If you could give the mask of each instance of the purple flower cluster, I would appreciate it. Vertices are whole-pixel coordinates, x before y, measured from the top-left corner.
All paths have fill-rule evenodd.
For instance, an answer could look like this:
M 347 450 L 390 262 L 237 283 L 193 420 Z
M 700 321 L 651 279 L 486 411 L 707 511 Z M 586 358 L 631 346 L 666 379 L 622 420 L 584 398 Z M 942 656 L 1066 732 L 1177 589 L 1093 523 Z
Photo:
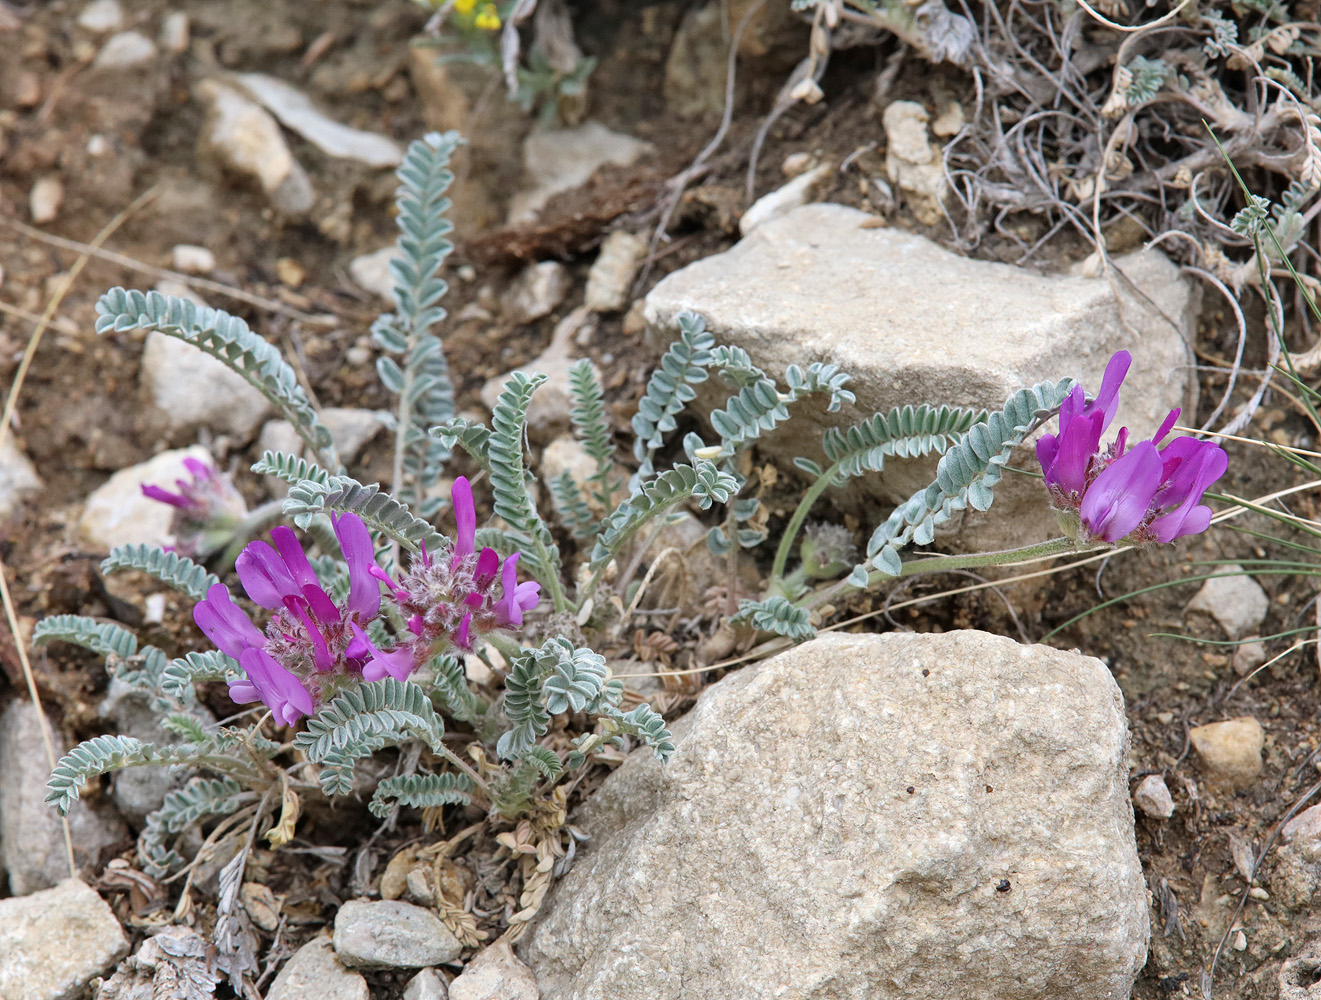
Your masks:
M 182 460 L 190 478 L 175 480 L 176 492 L 151 484 L 141 485 L 141 492 L 147 497 L 176 508 L 170 528 L 175 537 L 174 550 L 185 556 L 203 558 L 223 548 L 248 512 L 244 501 L 228 476 L 204 461 L 191 457 Z
M 263 633 L 234 602 L 224 584 L 214 585 L 194 609 L 194 621 L 216 646 L 239 661 L 245 675 L 230 682 L 230 695 L 236 703 L 263 702 L 281 724 L 290 725 L 313 712 L 347 683 L 407 678 L 426 658 L 451 646 L 470 650 L 473 635 L 496 628 L 517 628 L 539 599 L 539 584 L 517 582 L 517 552 L 501 563 L 493 549 L 475 555 L 476 514 L 469 482 L 461 477 L 455 483 L 452 495 L 458 528 L 455 541 L 439 559 L 423 550 L 399 585 L 376 563 L 369 531 L 355 514 L 331 518 L 349 574 L 348 596 L 340 606 L 327 594 L 291 528 L 280 526 L 271 531 L 274 546 L 258 540 L 247 545 L 235 564 L 239 580 L 250 600 L 273 613 Z M 368 626 L 382 616 L 381 582 L 386 583 L 400 616 L 407 622 L 409 633 L 386 652 L 368 636 Z M 498 569 L 502 592 L 497 600 L 493 588 Z
M 1121 428 L 1114 442 L 1102 451 L 1100 441 L 1118 409 L 1118 392 L 1132 362 L 1129 353 L 1122 350 L 1110 358 L 1096 399 L 1086 403 L 1082 387 L 1076 386 L 1060 408 L 1058 435 L 1045 434 L 1037 442 L 1037 453 L 1053 505 L 1078 525 L 1077 533 L 1082 541 L 1166 542 L 1207 529 L 1213 511 L 1200 503 L 1204 493 L 1227 471 L 1227 455 L 1218 444 L 1183 435 L 1161 447 L 1181 412 L 1172 409 L 1152 438 L 1128 447 L 1128 428 Z

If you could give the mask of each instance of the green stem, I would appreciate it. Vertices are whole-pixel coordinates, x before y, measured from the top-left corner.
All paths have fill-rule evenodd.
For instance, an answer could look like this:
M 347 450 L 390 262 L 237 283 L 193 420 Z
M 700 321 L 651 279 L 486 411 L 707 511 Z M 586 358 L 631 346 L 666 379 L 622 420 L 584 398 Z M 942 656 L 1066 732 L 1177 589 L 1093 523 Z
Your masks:
M 1080 548 L 1072 538 L 1060 537 L 1043 542 L 1010 549 L 962 555 L 939 555 L 914 560 L 904 563 L 899 574 L 900 578 L 918 574 L 978 568 L 1044 559 L 1063 554 L 1090 550 Z M 869 575 L 866 587 L 857 588 L 845 579 L 815 592 L 799 602 L 797 606 L 810 609 L 834 601 L 850 590 L 861 590 L 888 579 L 896 579 L 889 574 L 874 570 Z
M 831 484 L 839 468 L 837 463 L 818 478 L 805 493 L 783 533 L 777 550 L 771 573 L 769 588 L 774 592 L 777 585 L 781 583 L 794 541 L 815 502 Z
M 468 776 L 475 786 L 486 798 L 488 803 L 494 801 L 490 786 L 474 769 L 441 743 L 438 743 L 430 749 L 442 756 Z

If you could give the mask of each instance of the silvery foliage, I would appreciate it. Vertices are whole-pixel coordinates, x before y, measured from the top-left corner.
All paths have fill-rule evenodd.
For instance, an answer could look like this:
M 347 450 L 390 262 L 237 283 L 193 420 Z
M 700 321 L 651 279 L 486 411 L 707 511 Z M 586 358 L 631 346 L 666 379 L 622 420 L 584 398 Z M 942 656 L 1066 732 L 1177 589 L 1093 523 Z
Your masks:
M 687 504 L 724 512 L 707 539 L 716 554 L 757 547 L 766 539 L 766 514 L 757 498 L 745 495 L 748 450 L 814 396 L 832 413 L 856 402 L 846 374 L 830 363 L 793 364 L 776 380 L 739 348 L 718 346 L 699 315 L 679 316 L 678 335 L 649 379 L 632 424 L 636 474 L 624 481 L 599 379 L 586 360 L 570 374 L 573 430 L 596 467 L 581 485 L 566 474 L 548 485 L 563 527 L 584 545 L 577 574 L 568 580 L 557 533 L 535 505 L 524 450 L 527 408 L 544 375 L 511 374 L 487 426 L 454 416 L 454 391 L 438 328 L 446 286 L 439 274 L 448 253 L 449 159 L 460 139 L 451 132 L 412 143 L 401 167 L 394 311 L 373 324 L 382 383 L 398 397 L 393 492 L 359 482 L 341 465 L 324 424 L 277 349 L 236 317 L 166 296 L 113 289 L 98 302 L 98 332 L 157 330 L 203 348 L 264 392 L 301 434 L 305 456 L 266 452 L 252 469 L 291 484 L 283 512 L 321 544 L 312 561 L 333 596 L 347 587 L 347 573 L 328 529 L 328 515 L 354 512 L 369 526 L 382 562 L 440 545 L 434 498 L 445 460 L 458 447 L 487 475 L 499 524 L 479 531 L 479 544 L 523 555 L 519 568 L 539 581 L 559 631 L 619 629 L 623 580 L 617 570 L 625 555 L 636 564 L 665 518 Z M 408 680 L 365 683 L 343 690 L 309 720 L 292 744 L 314 767 L 286 772 L 289 748 L 252 728 L 217 726 L 198 707 L 195 684 L 235 678 L 239 664 L 215 650 L 171 658 L 119 626 L 71 615 L 40 622 L 35 642 L 70 642 L 103 655 L 111 675 L 144 691 L 178 742 L 159 746 L 121 735 L 87 740 L 60 761 L 48 785 L 48 801 L 65 813 L 90 779 L 121 767 L 186 766 L 197 774 L 148 819 L 138 844 L 143 865 L 158 876 L 183 862 L 172 844 L 204 819 L 282 808 L 275 832 L 293 826 L 299 795 L 349 795 L 356 762 L 387 747 L 418 746 L 431 751 L 417 771 L 379 782 L 368 805 L 374 814 L 470 802 L 480 790 L 494 812 L 508 818 L 608 744 L 640 743 L 667 760 L 675 746 L 662 718 L 645 704 L 622 711 L 623 688 L 599 654 L 555 634 L 534 649 L 503 644 L 504 690 L 494 694 L 471 684 L 459 659 L 439 654 Z M 902 571 L 898 551 L 911 541 L 928 542 L 935 527 L 962 507 L 987 508 L 1008 452 L 1061 401 L 1069 382 L 1019 392 L 1000 413 L 927 406 L 897 408 L 824 433 L 820 449 L 828 464 L 799 458 L 810 485 L 781 537 L 765 599 L 744 602 L 737 617 L 754 630 L 803 640 L 814 634 L 803 589 L 787 566 L 809 512 L 824 493 L 860 476 L 884 471 L 886 460 L 942 453 L 937 480 L 875 529 L 866 560 L 846 578 L 856 588 Z M 141 570 L 196 601 L 218 578 L 187 558 L 147 546 L 125 546 L 111 552 L 103 571 Z M 485 781 L 444 747 L 445 718 L 468 725 L 493 759 Z M 714 375 L 729 389 L 724 404 L 707 414 L 712 443 L 692 431 L 675 440 L 700 385 Z M 587 713 L 597 719 L 563 757 L 544 742 L 553 715 Z M 658 472 L 659 459 L 678 459 Z

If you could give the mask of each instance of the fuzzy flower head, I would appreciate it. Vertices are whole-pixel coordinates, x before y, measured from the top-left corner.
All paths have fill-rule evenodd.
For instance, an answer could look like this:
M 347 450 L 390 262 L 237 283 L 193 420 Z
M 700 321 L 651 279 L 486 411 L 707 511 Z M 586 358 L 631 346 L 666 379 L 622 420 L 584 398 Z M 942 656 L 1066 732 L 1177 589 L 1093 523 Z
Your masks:
M 230 682 L 230 695 L 236 703 L 263 702 L 281 724 L 292 725 L 352 680 L 406 679 L 416 665 L 407 647 L 384 652 L 369 637 L 367 627 L 378 617 L 381 604 L 379 577 L 384 575 L 376 564 L 370 534 L 357 515 L 347 514 L 331 519 L 349 572 L 348 596 L 340 605 L 327 594 L 291 528 L 280 526 L 270 532 L 275 547 L 258 540 L 247 545 L 235 564 L 244 591 L 252 601 L 273 613 L 263 633 L 237 608 L 223 584 L 214 585 L 194 609 L 194 621 L 219 649 L 238 660 L 246 676 Z
M 1039 439 L 1036 450 L 1052 503 L 1071 534 L 1085 542 L 1166 542 L 1207 529 L 1213 511 L 1200 502 L 1204 494 L 1227 470 L 1227 455 L 1219 445 L 1184 435 L 1162 446 L 1181 412 L 1172 409 L 1152 439 L 1128 447 L 1128 427 L 1121 428 L 1112 444 L 1103 449 L 1099 443 L 1117 411 L 1118 392 L 1132 362 L 1128 351 L 1119 351 L 1109 361 L 1097 397 L 1088 403 L 1080 385 L 1075 387 L 1060 409 L 1058 435 L 1046 434 Z
M 141 485 L 142 495 L 175 508 L 170 528 L 175 538 L 174 551 L 193 558 L 204 558 L 222 549 L 231 539 L 235 530 L 248 513 L 244 500 L 227 475 L 208 463 L 188 456 L 182 461 L 190 478 L 176 480 L 174 492 L 153 484 Z
M 538 606 L 540 585 L 533 581 L 519 583 L 517 569 L 520 553 L 514 553 L 502 560 L 492 548 L 476 549 L 476 513 L 470 482 L 459 476 L 452 487 L 452 504 L 457 525 L 453 544 L 446 539 L 436 552 L 422 551 L 398 585 L 391 583 L 392 591 L 419 648 L 432 649 L 436 643 L 472 650 L 474 636 L 496 629 L 519 629 L 526 613 Z

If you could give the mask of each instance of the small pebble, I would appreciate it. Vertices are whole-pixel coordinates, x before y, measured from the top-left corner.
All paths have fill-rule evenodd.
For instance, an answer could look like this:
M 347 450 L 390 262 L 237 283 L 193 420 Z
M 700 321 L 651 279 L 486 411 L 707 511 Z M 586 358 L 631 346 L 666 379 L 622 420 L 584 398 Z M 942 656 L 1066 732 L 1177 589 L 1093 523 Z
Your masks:
M 448 991 L 445 979 L 433 968 L 424 968 L 408 982 L 403 994 L 403 1000 L 448 1000 Z
M 58 215 L 64 195 L 63 185 L 58 177 L 48 176 L 38 179 L 32 186 L 29 197 L 29 208 L 33 222 L 40 225 L 54 221 Z
M 298 262 L 288 256 L 277 259 L 276 266 L 277 276 L 281 283 L 291 288 L 299 288 L 306 278 L 306 271 Z
M 212 273 L 216 266 L 216 259 L 212 251 L 202 246 L 186 244 L 177 244 L 172 249 L 173 270 L 189 274 L 203 275 Z
M 549 315 L 563 300 L 569 291 L 570 277 L 566 266 L 555 261 L 545 261 L 529 265 L 512 283 L 506 296 L 505 309 L 508 318 L 515 323 L 528 323 Z
M 162 22 L 159 37 L 161 47 L 166 51 L 172 54 L 181 54 L 187 50 L 190 40 L 190 31 L 189 20 L 186 14 L 181 11 L 176 11 L 166 15 Z
M 112 36 L 101 49 L 93 63 L 94 69 L 125 69 L 145 64 L 156 58 L 158 51 L 154 43 L 147 37 L 136 31 L 125 31 Z
M 144 600 L 144 616 L 143 620 L 145 624 L 159 624 L 163 622 L 166 605 L 166 596 L 162 593 L 154 593 L 146 596 Z
M 1234 951 L 1244 951 L 1247 947 L 1247 940 L 1245 934 L 1241 929 L 1234 934 L 1231 945 Z
M 1241 717 L 1235 719 L 1197 727 L 1190 731 L 1189 736 L 1208 783 L 1236 790 L 1249 787 L 1261 773 L 1265 733 L 1260 724 L 1253 717 Z
M 100 35 L 119 29 L 123 23 L 123 11 L 118 0 L 92 0 L 83 10 L 76 20 L 77 26 Z
M 103 156 L 110 152 L 112 147 L 109 140 L 103 135 L 99 134 L 95 134 L 88 139 L 86 150 L 89 156 L 98 158 Z
M 1261 586 L 1238 565 L 1224 565 L 1216 571 L 1222 575 L 1206 581 L 1187 606 L 1187 612 L 1200 612 L 1211 616 L 1231 638 L 1236 639 L 1256 631 L 1265 619 L 1269 606 L 1269 599 Z
M 1240 676 L 1246 676 L 1266 662 L 1268 655 L 1265 645 L 1259 641 L 1244 642 L 1234 652 L 1232 662 L 1235 673 Z
M 1249 894 L 1251 897 L 1260 901 L 1265 901 L 1270 899 L 1269 892 L 1261 886 L 1256 886 L 1249 889 Z
M 1166 711 L 1157 713 L 1156 717 L 1157 721 L 1163 725 L 1170 725 L 1174 720 L 1174 714 Z
M 1169 819 L 1176 808 L 1170 792 L 1162 776 L 1153 774 L 1145 777 L 1139 784 L 1133 794 L 1134 803 L 1145 814 L 1157 819 Z
M 31 108 L 40 103 L 42 94 L 40 80 L 34 72 L 25 70 L 19 73 L 15 81 L 14 92 L 14 102 L 20 108 Z
M 351 900 L 340 907 L 334 922 L 333 944 L 336 955 L 343 964 L 351 968 L 418 968 L 451 962 L 459 956 L 463 947 L 435 913 L 430 910 L 397 900 Z
M 805 151 L 800 151 L 789 154 L 782 163 L 782 172 L 786 178 L 792 178 L 804 173 L 814 165 L 815 159 L 811 154 Z

